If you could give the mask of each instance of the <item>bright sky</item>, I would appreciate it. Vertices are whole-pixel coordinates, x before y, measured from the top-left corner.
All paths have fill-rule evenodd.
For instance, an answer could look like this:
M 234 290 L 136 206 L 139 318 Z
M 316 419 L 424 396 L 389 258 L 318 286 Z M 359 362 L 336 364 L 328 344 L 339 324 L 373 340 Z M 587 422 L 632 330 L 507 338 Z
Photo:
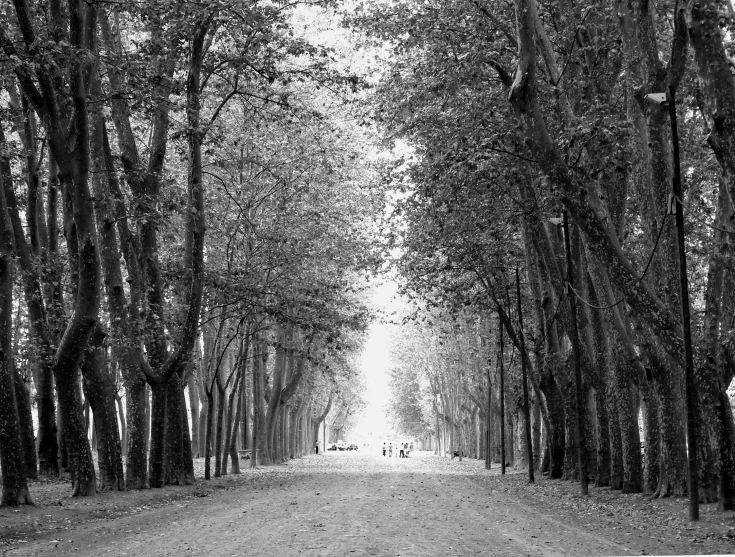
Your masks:
M 390 366 L 390 326 L 377 319 L 370 325 L 369 334 L 362 356 L 362 365 L 367 391 L 365 398 L 367 405 L 354 428 L 349 434 L 351 439 L 361 444 L 370 443 L 375 451 L 386 440 L 394 438 L 386 415 L 390 394 L 388 383 L 388 370 Z M 356 40 L 350 31 L 339 24 L 338 18 L 330 10 L 303 5 L 294 10 L 293 22 L 297 32 L 314 44 L 320 44 L 336 49 L 339 67 L 359 74 L 370 80 L 376 80 L 380 77 L 379 52 L 373 48 L 355 48 Z M 393 299 L 397 292 L 397 285 L 389 279 L 383 279 L 375 285 L 371 301 L 374 310 L 380 314 L 390 314 L 401 302 Z M 407 147 L 402 143 L 397 146 L 396 152 L 385 153 L 387 157 L 406 156 Z M 344 6 L 350 6 L 348 1 Z
M 370 443 L 375 447 L 392 434 L 390 425 L 386 416 L 390 393 L 388 385 L 388 370 L 391 364 L 389 343 L 391 326 L 376 320 L 370 325 L 369 336 L 362 355 L 362 364 L 367 390 L 366 396 L 367 406 L 362 414 L 360 422 L 355 426 L 354 435 L 361 443 Z M 399 303 L 393 298 L 397 291 L 397 285 L 391 281 L 387 281 L 374 288 L 372 300 L 375 309 L 390 312 Z

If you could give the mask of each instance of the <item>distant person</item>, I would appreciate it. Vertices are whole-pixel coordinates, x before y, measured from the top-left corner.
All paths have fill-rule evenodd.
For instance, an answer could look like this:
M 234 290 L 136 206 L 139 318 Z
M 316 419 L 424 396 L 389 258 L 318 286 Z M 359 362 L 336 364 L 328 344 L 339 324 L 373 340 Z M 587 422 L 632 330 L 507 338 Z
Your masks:
M 386 447 L 386 443 L 384 441 L 382 448 L 382 454 L 385 458 L 387 449 Z
M 409 447 L 410 452 L 413 452 L 414 450 L 414 445 L 412 441 L 410 444 L 410 449 Z
M 405 458 L 404 445 L 402 442 L 400 445 L 399 443 L 399 458 Z
M 392 457 L 393 447 L 392 441 L 390 444 L 389 442 L 388 451 L 389 451 L 388 454 L 389 457 Z
M 317 439 L 315 446 L 315 454 L 319 455 L 319 442 Z

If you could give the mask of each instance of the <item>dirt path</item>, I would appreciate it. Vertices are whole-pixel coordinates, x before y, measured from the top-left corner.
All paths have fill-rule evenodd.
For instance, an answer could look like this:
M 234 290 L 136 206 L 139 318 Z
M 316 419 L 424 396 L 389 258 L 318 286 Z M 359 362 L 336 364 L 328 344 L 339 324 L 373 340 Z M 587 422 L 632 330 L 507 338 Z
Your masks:
M 12 557 L 72 554 L 80 556 L 116 555 L 177 556 L 188 554 L 253 556 L 436 555 L 633 555 L 663 553 L 695 553 L 702 550 L 686 541 L 663 543 L 656 538 L 662 532 L 625 532 L 607 527 L 596 531 L 595 526 L 542 507 L 530 506 L 507 488 L 510 478 L 499 478 L 496 471 L 486 472 L 478 461 L 456 462 L 429 456 L 405 459 L 393 459 L 350 453 L 334 453 L 316 457 L 307 457 L 233 489 L 192 493 L 201 495 L 114 518 L 93 518 L 76 524 L 68 523 L 63 531 L 47 532 L 5 550 Z M 716 552 L 729 553 L 735 548 L 729 540 L 723 540 Z M 199 490 L 211 484 L 199 482 Z

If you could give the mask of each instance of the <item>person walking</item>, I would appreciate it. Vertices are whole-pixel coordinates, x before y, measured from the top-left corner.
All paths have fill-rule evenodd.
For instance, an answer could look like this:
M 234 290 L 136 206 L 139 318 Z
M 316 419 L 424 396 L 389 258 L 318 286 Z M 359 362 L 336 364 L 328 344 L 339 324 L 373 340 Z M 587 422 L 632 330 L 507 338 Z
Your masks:
M 391 457 L 392 457 L 393 447 L 392 441 L 391 443 L 390 441 L 388 448 L 388 456 Z
M 386 444 L 384 441 L 382 448 L 382 454 L 385 458 L 386 454 Z
M 404 445 L 405 444 L 401 443 L 399 445 L 399 458 L 405 458 Z

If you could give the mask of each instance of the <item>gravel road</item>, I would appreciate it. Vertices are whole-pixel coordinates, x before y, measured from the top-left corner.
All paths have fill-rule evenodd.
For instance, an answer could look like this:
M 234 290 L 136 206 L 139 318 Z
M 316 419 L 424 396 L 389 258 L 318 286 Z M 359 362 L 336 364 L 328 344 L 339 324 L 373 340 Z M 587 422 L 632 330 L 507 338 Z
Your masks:
M 386 555 L 427 556 L 467 555 L 566 555 L 635 555 L 655 553 L 656 541 L 638 537 L 616 541 L 614 529 L 596 531 L 550 512 L 529 507 L 507 490 L 499 489 L 498 470 L 484 471 L 481 462 L 466 460 L 462 463 L 425 454 L 401 460 L 357 453 L 315 455 L 293 462 L 253 482 L 230 489 L 204 489 L 214 484 L 199 480 L 200 496 L 175 501 L 160 507 L 111 518 L 69 524 L 63 532 L 48 532 L 6 552 L 12 557 L 56 555 L 98 556 L 103 555 L 180 556 L 189 554 L 219 556 L 313 556 Z

